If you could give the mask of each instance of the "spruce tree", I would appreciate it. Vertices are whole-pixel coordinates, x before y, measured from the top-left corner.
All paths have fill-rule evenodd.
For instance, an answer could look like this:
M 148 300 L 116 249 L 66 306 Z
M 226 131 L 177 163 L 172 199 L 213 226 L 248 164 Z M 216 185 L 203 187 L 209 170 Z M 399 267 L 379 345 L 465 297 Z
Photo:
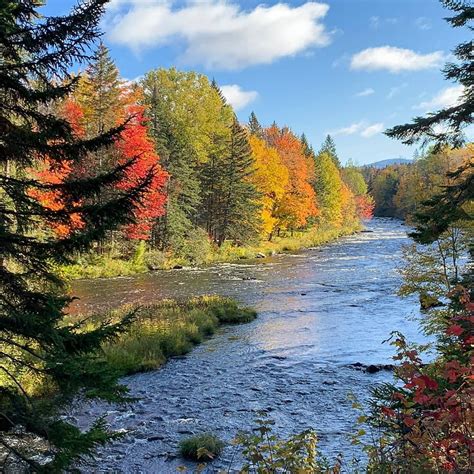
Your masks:
M 92 129 L 90 130 L 92 134 L 102 133 L 115 125 L 121 104 L 121 89 L 120 87 L 122 83 L 118 69 L 113 60 L 110 56 L 110 52 L 103 42 L 100 42 L 96 51 L 86 70 L 82 86 L 79 91 L 82 98 L 81 102 L 90 121 L 88 124 Z
M 257 118 L 256 114 L 252 111 L 249 118 L 248 127 L 251 134 L 257 136 L 258 138 L 262 138 L 263 136 L 263 129 Z
M 124 127 L 113 128 L 93 137 L 79 140 L 70 124 L 50 112 L 55 104 L 70 95 L 79 82 L 69 74 L 70 68 L 88 58 L 90 48 L 99 36 L 98 25 L 107 0 L 91 0 L 79 3 L 68 16 L 42 18 L 37 11 L 43 2 L 25 0 L 0 4 L 0 128 L 2 137 L 0 141 L 0 436 L 0 448 L 30 464 L 34 471 L 59 472 L 75 457 L 90 453 L 96 445 L 109 439 L 102 419 L 84 433 L 58 416 L 58 410 L 77 395 L 119 400 L 124 392 L 98 355 L 101 344 L 113 338 L 127 326 L 129 318 L 117 324 L 102 323 L 90 331 L 81 321 L 70 322 L 64 319 L 66 307 L 70 301 L 63 282 L 54 271 L 57 266 L 71 262 L 74 254 L 88 249 L 108 231 L 128 222 L 137 201 L 151 180 L 152 172 L 135 188 L 126 193 L 107 193 L 123 176 L 131 162 L 103 173 L 81 178 L 70 177 L 60 184 L 41 183 L 31 172 L 34 167 L 85 164 L 88 155 L 112 144 Z M 23 450 L 26 442 L 9 430 L 20 425 L 28 432 L 37 434 L 51 445 L 54 458 L 42 467 Z M 67 224 L 79 214 L 82 224 L 66 235 L 58 236 L 50 232 L 50 223 Z M 59 197 L 62 205 L 57 208 L 48 207 L 34 197 L 36 192 L 52 191 Z M 36 395 L 48 388 L 48 396 L 32 396 L 27 392 L 34 380 Z
M 341 164 L 337 154 L 335 143 L 331 136 L 328 134 L 325 139 L 318 154 L 327 153 L 329 154 L 335 165 L 339 168 L 341 167 Z
M 219 164 L 221 181 L 217 183 L 217 187 L 214 191 L 215 196 L 219 203 L 216 215 L 215 229 L 216 241 L 219 246 L 223 244 L 226 239 L 230 239 L 239 244 L 247 242 L 257 235 L 259 224 L 257 216 L 259 195 L 255 187 L 249 179 L 254 167 L 254 160 L 245 129 L 239 123 L 235 116 L 232 124 L 229 148 L 227 153 Z

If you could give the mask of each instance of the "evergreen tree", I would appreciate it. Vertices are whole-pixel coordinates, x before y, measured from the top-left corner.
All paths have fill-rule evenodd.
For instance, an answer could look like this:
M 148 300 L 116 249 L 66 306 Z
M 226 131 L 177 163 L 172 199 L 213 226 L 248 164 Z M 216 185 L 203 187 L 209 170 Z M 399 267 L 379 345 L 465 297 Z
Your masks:
M 255 135 L 259 138 L 263 138 L 263 129 L 257 118 L 256 114 L 252 111 L 249 118 L 248 127 L 251 135 Z
M 93 0 L 78 4 L 69 16 L 42 18 L 38 11 L 41 1 L 3 2 L 0 7 L 0 128 L 2 132 L 0 145 L 0 443 L 11 455 L 29 463 L 35 471 L 58 472 L 65 468 L 74 457 L 89 453 L 98 444 L 109 438 L 102 420 L 84 433 L 58 417 L 58 410 L 79 393 L 86 397 L 121 398 L 123 390 L 98 356 L 99 347 L 125 328 L 129 320 L 113 325 L 104 323 L 89 331 L 82 322 L 64 322 L 65 308 L 71 300 L 65 294 L 64 284 L 53 271 L 58 265 L 71 262 L 71 254 L 88 249 L 109 230 L 129 221 L 137 199 L 147 187 L 152 177 L 151 172 L 134 188 L 105 199 L 106 191 L 120 180 L 133 161 L 100 174 L 83 178 L 70 177 L 61 183 L 41 183 L 29 171 L 39 165 L 61 168 L 65 162 L 73 167 L 89 154 L 111 145 L 124 127 L 114 128 L 94 137 L 80 140 L 69 123 L 51 113 L 51 106 L 67 97 L 79 81 L 69 76 L 68 68 L 87 58 L 88 49 L 99 35 L 98 25 L 106 0 Z M 24 452 L 25 445 L 8 431 L 17 424 L 47 440 L 53 448 L 53 459 L 45 466 L 40 466 Z M 79 214 L 83 225 L 74 227 L 66 236 L 48 232 L 51 224 L 67 224 Z M 33 196 L 50 190 L 60 197 L 62 205 L 58 208 L 49 207 Z M 43 386 L 54 390 L 45 397 L 29 397 L 27 389 L 33 382 L 39 394 Z
M 240 125 L 234 115 L 228 135 L 214 134 L 214 145 L 207 161 L 201 168 L 201 184 L 203 204 L 200 215 L 204 226 L 211 239 L 220 247 L 228 239 L 234 240 L 238 243 L 243 243 L 258 235 L 258 194 L 255 187 L 249 178 L 253 171 L 254 160 L 246 131 Z M 228 107 L 224 98 L 217 84 L 213 81 L 212 86 L 218 93 L 223 111 Z
M 108 49 L 101 41 L 95 54 L 88 66 L 82 80 L 78 91 L 79 101 L 83 108 L 86 129 L 90 135 L 100 134 L 116 125 L 118 117 L 120 117 L 122 105 L 121 97 L 122 93 L 121 87 L 122 83 L 118 69 L 110 56 Z
M 314 159 L 315 158 L 313 149 L 309 143 L 307 139 L 305 134 L 303 133 L 300 140 L 302 146 L 303 152 L 306 158 L 310 158 Z
M 179 254 L 181 250 L 192 235 L 197 232 L 197 225 L 202 224 L 205 205 L 201 191 L 203 184 L 201 173 L 211 159 L 217 142 L 229 136 L 229 127 L 232 118 L 230 106 L 223 107 L 224 98 L 216 83 L 211 84 L 205 76 L 191 72 L 183 73 L 173 68 L 168 70 L 162 69 L 149 72 L 142 82 L 151 125 L 151 133 L 155 141 L 162 165 L 170 175 L 167 185 L 168 200 L 166 214 L 158 220 L 155 228 L 153 241 L 158 248 L 175 251 Z
M 335 143 L 331 136 L 328 134 L 325 139 L 318 154 L 319 156 L 323 153 L 328 153 L 336 166 L 340 169 L 341 165 L 337 154 Z
M 260 196 L 249 178 L 253 172 L 254 160 L 245 129 L 240 126 L 236 117 L 234 117 L 231 132 L 229 151 L 222 163 L 222 181 L 219 185 L 221 197 L 220 208 L 217 215 L 216 241 L 220 247 L 226 239 L 231 239 L 240 244 L 247 242 L 257 235 L 259 226 L 257 215 L 259 209 L 258 200 Z

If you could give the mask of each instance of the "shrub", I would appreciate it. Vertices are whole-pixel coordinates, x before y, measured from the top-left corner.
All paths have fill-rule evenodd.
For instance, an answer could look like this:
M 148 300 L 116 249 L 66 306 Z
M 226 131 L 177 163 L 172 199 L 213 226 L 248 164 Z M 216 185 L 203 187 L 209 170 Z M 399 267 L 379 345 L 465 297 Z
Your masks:
M 210 461 L 216 458 L 222 451 L 225 445 L 217 436 L 211 433 L 203 433 L 181 440 L 179 447 L 180 453 L 183 458 L 194 461 Z
M 297 473 L 314 474 L 331 473 L 338 474 L 341 470 L 341 462 L 339 458 L 332 467 L 320 454 L 317 448 L 317 436 L 314 430 L 306 430 L 285 440 L 280 438 L 273 433 L 272 426 L 274 422 L 267 418 L 266 413 L 260 412 L 261 418 L 256 421 L 257 425 L 250 433 L 239 433 L 233 442 L 243 448 L 242 452 L 247 462 L 240 472 L 247 473 L 251 472 L 262 473 Z

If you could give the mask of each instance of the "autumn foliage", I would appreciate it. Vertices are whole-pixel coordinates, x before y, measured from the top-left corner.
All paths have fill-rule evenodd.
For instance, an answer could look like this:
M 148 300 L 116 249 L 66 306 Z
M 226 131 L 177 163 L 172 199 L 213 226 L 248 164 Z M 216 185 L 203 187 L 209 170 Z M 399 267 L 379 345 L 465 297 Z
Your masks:
M 77 230 L 83 227 L 83 223 L 80 212 L 70 212 L 71 207 L 79 207 L 80 203 L 76 202 L 67 204 L 60 190 L 56 189 L 55 186 L 67 180 L 73 170 L 70 163 L 65 160 L 60 162 L 46 159 L 42 163 L 41 168 L 36 170 L 31 170 L 32 174 L 44 185 L 44 189 L 41 190 L 37 188 L 30 191 L 30 195 L 38 200 L 39 204 L 45 208 L 50 214 L 49 224 L 57 236 L 62 237 L 67 237 L 72 231 Z M 79 105 L 72 98 L 64 101 L 58 113 L 71 125 L 73 131 L 79 139 L 84 137 L 84 130 L 82 126 L 83 113 Z
M 121 161 L 125 163 L 130 160 L 134 160 L 131 166 L 127 168 L 124 179 L 116 186 L 120 189 L 126 191 L 133 188 L 149 175 L 149 184 L 146 192 L 138 203 L 134 213 L 134 223 L 127 226 L 125 230 L 127 237 L 131 239 L 149 240 L 155 219 L 164 214 L 164 208 L 166 197 L 163 191 L 167 178 L 167 173 L 162 170 L 159 164 L 159 158 L 155 150 L 154 143 L 148 135 L 147 125 L 144 116 L 144 107 L 137 105 L 128 106 L 129 121 L 125 129 L 121 134 L 120 139 L 116 144 L 121 156 Z
M 370 450 L 373 464 L 378 466 L 387 465 L 397 466 L 409 472 L 413 469 L 419 469 L 419 472 L 471 472 L 474 447 L 473 433 L 474 367 L 474 338 L 472 330 L 474 326 L 474 305 L 466 288 L 458 286 L 450 294 L 451 302 L 449 314 L 445 318 L 443 326 L 440 330 L 437 349 L 439 356 L 434 362 L 424 363 L 418 349 L 410 347 L 401 334 L 396 334 L 393 343 L 399 353 L 393 358 L 399 362 L 396 374 L 402 385 L 392 386 L 386 391 L 379 391 L 375 414 L 371 422 L 382 430 L 380 445 Z

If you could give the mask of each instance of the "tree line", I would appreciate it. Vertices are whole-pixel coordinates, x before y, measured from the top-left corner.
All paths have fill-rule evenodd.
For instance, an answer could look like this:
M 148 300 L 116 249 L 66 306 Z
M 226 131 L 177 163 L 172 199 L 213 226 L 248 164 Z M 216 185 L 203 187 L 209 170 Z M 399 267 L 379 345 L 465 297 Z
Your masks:
M 116 252 L 123 258 L 129 257 L 136 247 L 135 242 L 146 242 L 147 248 L 193 261 L 207 244 L 219 248 L 226 242 L 236 247 L 323 225 L 338 228 L 353 226 L 359 218 L 370 218 L 372 205 L 362 174 L 353 166 L 341 167 L 333 139 L 329 135 L 319 151 L 315 152 L 304 135 L 298 136 L 289 128 L 275 123 L 268 127 L 262 126 L 253 112 L 247 124 L 241 124 L 216 83 L 205 76 L 194 72 L 182 72 L 175 69 L 159 69 L 148 72 L 136 83 L 123 80 L 105 45 L 101 42 L 89 65 L 77 78 L 77 87 L 55 105 L 52 112 L 68 121 L 78 137 L 88 139 L 124 123 L 124 129 L 111 146 L 87 156 L 80 164 L 73 167 L 65 163 L 60 167 L 46 160 L 33 167 L 33 172 L 46 184 L 104 172 L 133 159 L 122 180 L 116 184 L 117 191 L 131 188 L 153 168 L 153 175 L 143 198 L 133 214 L 133 223 L 108 233 L 93 252 L 100 254 Z M 51 226 L 54 232 L 64 234 L 81 225 L 81 217 L 78 213 L 67 223 Z M 52 209 L 61 205 L 61 196 L 47 191 L 36 196 Z
M 474 144 L 470 143 L 460 148 L 452 148 L 446 145 L 439 147 L 431 147 L 424 151 L 415 153 L 413 163 L 391 165 L 381 169 L 368 166 L 360 168 L 368 185 L 369 192 L 375 203 L 374 212 L 375 216 L 395 217 L 405 219 L 410 223 L 414 221 L 416 214 L 422 210 L 426 201 L 438 194 L 447 186 L 454 184 L 455 180 L 451 174 L 460 167 L 469 165 L 474 155 Z

